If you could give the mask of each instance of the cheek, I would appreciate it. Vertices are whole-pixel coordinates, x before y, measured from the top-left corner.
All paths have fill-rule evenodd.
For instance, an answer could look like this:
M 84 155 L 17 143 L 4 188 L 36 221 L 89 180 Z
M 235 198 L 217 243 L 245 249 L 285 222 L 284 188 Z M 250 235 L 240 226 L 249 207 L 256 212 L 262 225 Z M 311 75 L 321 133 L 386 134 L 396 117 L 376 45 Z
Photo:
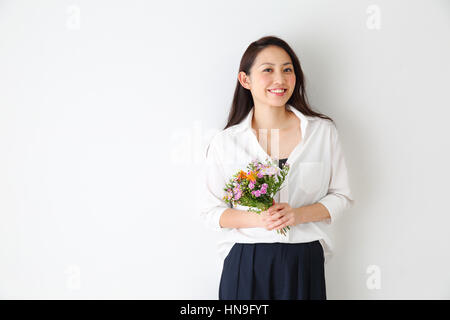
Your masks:
M 270 76 L 270 75 L 266 74 L 268 75 L 263 75 L 260 77 L 260 81 L 261 87 L 262 85 L 264 89 L 271 84 L 272 80 Z
M 267 87 L 268 88 L 271 85 L 272 81 L 268 76 L 262 76 L 258 78 L 257 82 L 258 90 L 265 92 Z
M 295 85 L 296 79 L 295 75 L 293 75 L 288 78 L 288 82 L 291 87 L 294 87 Z

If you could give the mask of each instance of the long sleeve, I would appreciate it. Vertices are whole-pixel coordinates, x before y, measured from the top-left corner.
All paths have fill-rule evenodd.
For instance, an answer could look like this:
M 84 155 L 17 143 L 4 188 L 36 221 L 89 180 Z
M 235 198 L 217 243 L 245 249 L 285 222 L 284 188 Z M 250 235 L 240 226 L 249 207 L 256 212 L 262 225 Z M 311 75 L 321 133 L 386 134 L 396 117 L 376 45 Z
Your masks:
M 225 192 L 224 190 L 226 182 L 226 178 L 224 176 L 224 172 L 219 157 L 218 150 L 215 144 L 215 139 L 213 138 L 208 146 L 206 150 L 206 178 L 205 185 L 206 189 L 202 198 L 202 207 L 200 215 L 205 224 L 206 227 L 215 231 L 220 231 L 222 228 L 219 222 L 221 215 L 226 209 L 230 207 L 223 199 Z
M 318 202 L 323 204 L 329 211 L 331 218 L 324 221 L 329 224 L 338 220 L 346 210 L 353 206 L 355 202 L 350 188 L 347 167 L 343 151 L 336 126 L 332 123 L 331 134 L 331 174 L 329 187 L 327 195 L 320 199 Z

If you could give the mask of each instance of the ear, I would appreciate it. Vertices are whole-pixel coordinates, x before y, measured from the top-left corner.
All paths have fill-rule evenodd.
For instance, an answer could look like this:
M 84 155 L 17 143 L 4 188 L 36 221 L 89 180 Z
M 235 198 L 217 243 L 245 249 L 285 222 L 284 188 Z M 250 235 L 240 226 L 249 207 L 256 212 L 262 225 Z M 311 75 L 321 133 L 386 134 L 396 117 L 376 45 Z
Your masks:
M 238 75 L 238 80 L 243 87 L 249 90 L 250 90 L 250 83 L 249 78 L 244 71 L 240 71 Z

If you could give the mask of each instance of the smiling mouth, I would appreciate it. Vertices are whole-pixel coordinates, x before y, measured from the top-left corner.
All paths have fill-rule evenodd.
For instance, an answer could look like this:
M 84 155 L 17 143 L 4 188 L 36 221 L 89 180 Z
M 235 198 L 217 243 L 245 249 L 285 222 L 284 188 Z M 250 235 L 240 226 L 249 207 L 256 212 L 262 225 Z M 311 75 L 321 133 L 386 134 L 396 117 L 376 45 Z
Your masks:
M 273 92 L 282 93 L 280 92 L 284 92 L 288 89 L 282 88 L 278 88 L 280 89 L 268 89 L 268 91 Z
M 278 96 L 283 96 L 287 90 L 288 89 L 268 89 L 268 93 L 269 92 Z

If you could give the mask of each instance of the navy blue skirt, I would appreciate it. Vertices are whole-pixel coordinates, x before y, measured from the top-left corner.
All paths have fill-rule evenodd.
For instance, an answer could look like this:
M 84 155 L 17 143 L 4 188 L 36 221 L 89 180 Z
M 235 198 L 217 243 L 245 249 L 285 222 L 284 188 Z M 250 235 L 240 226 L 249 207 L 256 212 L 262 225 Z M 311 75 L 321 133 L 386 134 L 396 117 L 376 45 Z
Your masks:
M 296 300 L 317 299 L 326 300 L 326 295 L 323 248 L 318 240 L 313 242 L 303 243 L 235 243 L 224 261 L 219 290 L 219 300 Z

